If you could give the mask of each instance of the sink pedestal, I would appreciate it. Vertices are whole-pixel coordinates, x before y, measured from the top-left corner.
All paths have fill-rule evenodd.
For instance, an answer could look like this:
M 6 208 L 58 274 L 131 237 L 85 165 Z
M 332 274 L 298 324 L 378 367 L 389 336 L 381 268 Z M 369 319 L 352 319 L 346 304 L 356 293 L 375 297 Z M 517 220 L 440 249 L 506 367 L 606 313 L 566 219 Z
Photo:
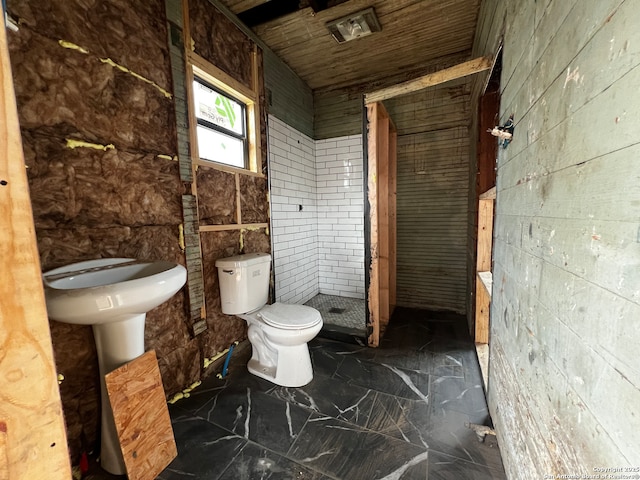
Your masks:
M 144 353 L 144 331 L 146 314 L 142 314 L 119 321 L 101 324 L 96 324 L 92 326 L 96 345 L 101 382 L 101 440 L 100 463 L 103 469 L 115 475 L 123 475 L 127 473 L 121 451 L 112 410 L 108 396 L 105 381 L 105 375 Z
M 119 475 L 125 474 L 126 470 L 122 454 L 104 378 L 107 374 L 144 353 L 144 334 L 146 313 L 169 299 L 181 289 L 186 281 L 187 271 L 182 265 L 164 261 L 141 261 L 130 258 L 103 258 L 71 264 L 42 274 L 48 313 L 51 319 L 71 324 L 92 325 L 98 357 L 101 388 L 101 466 L 108 472 Z

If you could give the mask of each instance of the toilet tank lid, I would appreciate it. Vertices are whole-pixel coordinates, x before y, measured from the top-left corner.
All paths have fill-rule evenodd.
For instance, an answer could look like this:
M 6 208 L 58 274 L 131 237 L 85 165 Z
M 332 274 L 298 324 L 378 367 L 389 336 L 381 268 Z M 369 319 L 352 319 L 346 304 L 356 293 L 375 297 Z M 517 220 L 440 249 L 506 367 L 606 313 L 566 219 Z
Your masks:
M 239 268 L 259 264 L 271 262 L 271 256 L 267 253 L 251 253 L 249 254 L 243 254 L 216 260 L 215 266 L 221 268 Z

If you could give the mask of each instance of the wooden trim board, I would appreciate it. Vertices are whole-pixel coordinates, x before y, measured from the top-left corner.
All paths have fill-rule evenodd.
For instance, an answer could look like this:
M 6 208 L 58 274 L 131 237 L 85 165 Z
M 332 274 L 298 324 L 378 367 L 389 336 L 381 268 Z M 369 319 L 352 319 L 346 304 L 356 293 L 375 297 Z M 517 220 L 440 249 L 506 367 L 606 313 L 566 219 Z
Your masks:
M 492 264 L 492 239 L 493 229 L 494 203 L 494 199 L 480 199 L 478 205 L 478 226 L 477 249 L 476 271 L 490 271 Z
M 23 152 L 5 28 L 0 28 L 0 175 L 0 270 L 2 277 L 0 284 L 0 475 L 11 480 L 71 479 L 71 470 L 66 435 L 42 282 L 41 270 Z
M 476 275 L 476 307 L 475 330 L 475 344 L 485 344 L 489 343 L 490 317 L 490 310 L 491 294 L 481 276 L 484 273 L 491 275 L 491 272 L 478 272 Z
M 367 105 L 368 131 L 368 166 L 367 195 L 369 206 L 370 236 L 371 265 L 364 267 L 370 270 L 367 296 L 369 315 L 367 325 L 369 330 L 368 343 L 370 347 L 378 347 L 380 339 L 380 328 L 379 321 L 380 315 L 379 300 L 378 225 L 378 210 L 377 201 L 378 193 L 377 174 L 378 150 L 377 143 L 378 117 L 377 110 L 380 104 Z
M 210 225 L 203 225 L 199 227 L 199 232 L 207 232 L 226 231 L 230 230 L 253 229 L 268 228 L 270 224 L 266 223 L 252 223 L 250 224 L 232 224 Z

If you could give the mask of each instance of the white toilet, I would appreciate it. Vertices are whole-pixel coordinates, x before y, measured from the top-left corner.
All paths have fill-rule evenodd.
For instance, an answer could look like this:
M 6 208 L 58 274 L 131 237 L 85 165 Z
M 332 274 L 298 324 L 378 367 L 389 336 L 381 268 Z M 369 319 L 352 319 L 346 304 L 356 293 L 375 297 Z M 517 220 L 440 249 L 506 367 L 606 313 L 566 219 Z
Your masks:
M 222 313 L 232 315 L 236 315 L 248 322 L 248 338 L 253 348 L 252 357 L 248 364 L 249 372 L 280 386 L 297 387 L 308 384 L 314 377 L 307 342 L 314 338 L 321 329 L 323 324 L 320 312 L 308 306 L 277 303 L 266 305 L 269 291 L 271 256 L 265 253 L 251 253 L 216 260 L 215 266 L 218 268 Z

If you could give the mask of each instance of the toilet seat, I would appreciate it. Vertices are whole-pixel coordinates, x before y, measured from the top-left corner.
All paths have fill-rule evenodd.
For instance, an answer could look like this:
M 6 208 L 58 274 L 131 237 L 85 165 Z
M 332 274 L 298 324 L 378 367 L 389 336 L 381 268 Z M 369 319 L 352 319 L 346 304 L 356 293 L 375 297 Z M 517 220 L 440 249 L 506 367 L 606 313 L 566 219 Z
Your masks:
M 267 324 L 280 329 L 289 329 L 293 330 L 311 327 L 322 321 L 322 317 L 316 309 L 303 305 L 275 303 L 274 304 L 265 306 L 258 312 L 258 316 Z

